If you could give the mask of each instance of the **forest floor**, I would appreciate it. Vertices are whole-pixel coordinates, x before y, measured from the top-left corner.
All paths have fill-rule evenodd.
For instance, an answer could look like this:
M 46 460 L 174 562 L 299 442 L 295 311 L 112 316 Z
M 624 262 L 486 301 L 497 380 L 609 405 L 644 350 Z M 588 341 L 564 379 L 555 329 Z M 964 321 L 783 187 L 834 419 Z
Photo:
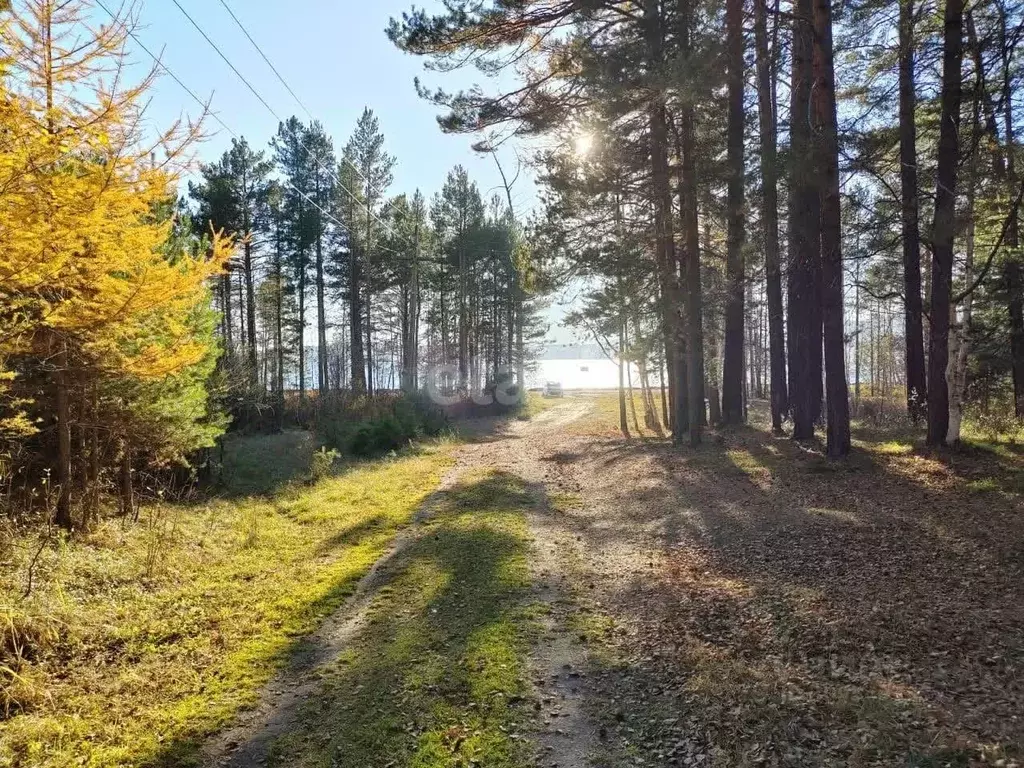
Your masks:
M 421 523 L 355 610 L 364 612 L 346 650 L 317 673 L 319 690 L 305 696 L 286 735 L 247 759 L 251 765 L 480 766 L 564 768 L 644 766 L 1015 766 L 1024 743 L 1024 599 L 1022 592 L 1024 457 L 1018 444 L 974 445 L 956 453 L 928 453 L 902 433 L 859 429 L 856 454 L 844 465 L 825 461 L 817 445 L 798 445 L 755 426 L 713 434 L 699 450 L 677 449 L 656 436 L 626 441 L 618 435 L 613 397 L 570 398 L 525 423 L 481 424 L 468 438 Z
M 0 765 L 65 765 L 77 749 L 94 765 L 341 766 L 349 768 L 625 768 L 629 766 L 1024 766 L 1024 446 L 1011 442 L 975 443 L 957 452 L 930 452 L 900 429 L 859 428 L 854 456 L 840 465 L 823 459 L 820 446 L 771 437 L 754 407 L 750 427 L 711 433 L 702 448 L 679 448 L 633 424 L 634 440 L 621 438 L 615 396 L 591 394 L 542 403 L 522 419 L 469 421 L 459 439 L 404 457 L 347 468 L 334 478 L 267 497 L 258 494 L 296 446 L 275 444 L 238 468 L 240 498 L 139 537 L 136 558 L 92 585 L 75 553 L 63 555 L 60 608 L 85 589 L 96 614 L 65 649 L 77 672 L 51 676 L 55 703 L 0 723 Z M 89 545 L 92 566 L 108 545 L 98 539 Z M 140 592 L 136 570 L 151 570 Z

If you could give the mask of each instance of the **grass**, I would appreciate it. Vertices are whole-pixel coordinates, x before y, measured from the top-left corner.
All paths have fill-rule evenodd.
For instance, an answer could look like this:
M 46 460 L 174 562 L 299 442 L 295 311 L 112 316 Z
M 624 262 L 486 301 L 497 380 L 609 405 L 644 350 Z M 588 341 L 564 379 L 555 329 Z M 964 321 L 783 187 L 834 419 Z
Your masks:
M 593 405 L 586 418 L 576 422 L 569 428 L 574 432 L 581 435 L 607 437 L 621 437 L 618 393 L 613 392 L 603 392 L 590 398 Z M 653 438 L 662 436 L 647 428 L 644 422 L 644 406 L 642 396 L 636 389 L 633 394 L 633 405 L 636 410 L 636 422 L 634 419 L 627 392 L 627 419 L 630 432 L 632 437 Z M 653 396 L 655 409 L 658 419 L 662 418 L 661 392 L 654 391 Z M 637 424 L 640 428 L 638 433 Z
M 562 398 L 545 397 L 540 392 L 527 391 L 525 400 L 517 412 L 517 418 L 521 420 L 529 420 L 563 402 Z
M 302 725 L 277 742 L 270 766 L 390 766 L 396 768 L 452 768 L 458 767 L 523 768 L 532 764 L 530 748 L 523 736 L 528 720 L 524 699 L 528 694 L 526 656 L 532 624 L 528 595 L 528 532 L 522 509 L 533 503 L 520 480 L 497 472 L 471 477 L 445 495 L 421 536 L 401 554 L 371 607 L 369 621 L 354 646 L 323 674 L 322 691 L 301 715 Z
M 137 527 L 109 521 L 85 538 L 42 550 L 33 594 L 24 599 L 25 563 L 36 547 L 25 547 L 0 581 L 0 674 L 10 711 L 0 726 L 0 766 L 44 768 L 51 766 L 179 766 L 193 764 L 203 738 L 228 723 L 239 710 L 255 704 L 262 686 L 286 663 L 297 641 L 340 605 L 436 485 L 452 458 L 444 447 L 428 446 L 416 454 L 350 466 L 314 485 L 297 482 L 306 476 L 313 447 L 309 436 L 296 432 L 273 438 L 248 438 L 230 443 L 225 455 L 226 498 L 192 506 L 153 505 L 144 508 Z

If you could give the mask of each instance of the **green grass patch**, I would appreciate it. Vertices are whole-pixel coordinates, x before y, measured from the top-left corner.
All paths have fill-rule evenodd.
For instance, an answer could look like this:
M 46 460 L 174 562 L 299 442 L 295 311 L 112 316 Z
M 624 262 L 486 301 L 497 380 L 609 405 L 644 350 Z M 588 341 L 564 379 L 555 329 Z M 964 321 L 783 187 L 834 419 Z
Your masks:
M 910 455 L 914 450 L 914 446 L 912 442 L 908 440 L 893 439 L 874 443 L 865 444 L 870 452 L 885 456 Z
M 532 624 L 529 605 L 528 532 L 522 509 L 534 502 L 518 478 L 493 472 L 469 479 L 445 495 L 434 517 L 389 569 L 391 577 L 375 598 L 367 626 L 350 651 L 324 674 L 322 691 L 303 711 L 301 726 L 275 744 L 270 766 L 390 766 L 394 768 L 449 768 L 475 766 L 518 768 L 532 765 L 530 748 L 522 736 L 528 725 L 526 656 Z
M 1000 491 L 1001 487 L 998 481 L 994 478 L 989 477 L 971 481 L 966 484 L 966 488 L 969 493 L 995 493 Z
M 86 538 L 43 550 L 36 569 L 36 589 L 24 599 L 25 566 L 36 547 L 26 545 L 13 569 L 5 569 L 0 585 L 1 667 L 17 676 L 3 678 L 5 695 L 18 688 L 0 728 L 0 765 L 37 768 L 73 766 L 178 766 L 194 764 L 201 741 L 257 700 L 261 687 L 288 662 L 297 642 L 340 605 L 437 484 L 442 470 L 451 463 L 450 451 L 428 446 L 415 455 L 349 466 L 335 476 L 312 485 L 293 483 L 269 492 L 290 478 L 306 480 L 313 442 L 305 435 L 293 433 L 273 438 L 248 438 L 228 445 L 225 477 L 231 490 L 269 494 L 219 500 L 195 506 L 156 505 L 143 508 L 138 526 L 110 520 Z

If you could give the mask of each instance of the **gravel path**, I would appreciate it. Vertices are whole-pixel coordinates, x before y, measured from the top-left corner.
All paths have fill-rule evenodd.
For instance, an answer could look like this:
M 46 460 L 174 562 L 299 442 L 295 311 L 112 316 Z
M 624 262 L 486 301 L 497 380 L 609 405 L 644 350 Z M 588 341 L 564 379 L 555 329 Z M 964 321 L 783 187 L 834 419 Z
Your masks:
M 579 491 L 578 483 L 566 468 L 562 448 L 573 442 L 565 428 L 588 413 L 591 406 L 586 400 L 568 400 L 525 422 L 513 422 L 495 435 L 472 442 L 460 449 L 458 467 L 461 473 L 483 468 L 511 473 L 522 479 L 532 489 L 537 503 L 527 517 L 533 539 L 532 571 L 535 600 L 542 606 L 541 631 L 531 650 L 530 667 L 538 703 L 539 728 L 537 732 L 538 766 L 557 768 L 585 768 L 590 765 L 598 745 L 598 730 L 588 715 L 593 694 L 586 672 L 586 649 L 570 623 L 577 606 L 572 598 L 573 584 L 569 564 L 579 559 L 581 548 L 574 522 L 550 502 L 552 498 Z

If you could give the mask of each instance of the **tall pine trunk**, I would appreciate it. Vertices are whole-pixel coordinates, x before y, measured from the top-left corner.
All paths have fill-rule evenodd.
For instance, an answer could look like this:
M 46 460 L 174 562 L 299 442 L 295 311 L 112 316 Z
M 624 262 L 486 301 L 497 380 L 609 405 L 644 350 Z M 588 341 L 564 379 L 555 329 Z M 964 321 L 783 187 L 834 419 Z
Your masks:
M 779 236 L 777 146 L 777 120 L 774 97 L 774 60 L 768 49 L 767 20 L 767 0 L 755 0 L 755 41 L 757 65 L 763 206 L 764 251 L 768 310 L 772 429 L 775 434 L 781 434 L 783 422 L 788 412 L 788 388 L 786 378 L 786 361 Z
M 300 248 L 299 262 L 300 266 L 298 277 L 298 307 L 297 342 L 299 357 L 299 398 L 301 403 L 305 403 L 306 397 L 306 352 L 304 343 L 306 323 L 306 270 L 304 249 Z
M 252 222 L 250 214 L 249 202 L 251 197 L 247 170 L 244 166 L 242 172 L 242 206 L 244 242 L 243 249 L 243 275 L 245 286 L 245 309 L 247 366 L 250 384 L 255 387 L 257 383 L 258 367 L 256 327 L 256 312 Z
M 282 220 L 278 218 L 276 224 L 274 270 L 276 284 L 275 289 L 275 343 L 276 347 L 275 408 L 275 427 L 278 432 L 283 429 L 285 404 L 284 379 L 285 352 L 284 347 L 283 297 L 284 287 L 282 241 Z
M 328 355 L 326 309 L 326 293 L 324 273 L 323 243 L 324 227 L 322 215 L 318 210 L 316 218 L 315 272 L 317 303 L 318 378 L 318 394 L 321 398 L 328 393 L 330 385 L 328 375 Z M 316 171 L 315 192 L 317 200 L 321 200 L 320 173 Z
M 248 372 L 251 381 L 255 383 L 258 371 L 256 323 L 256 312 L 254 272 L 252 249 L 252 244 L 248 236 L 244 245 L 243 254 L 244 264 L 243 266 L 246 296 L 246 324 L 247 328 L 246 341 Z
M 366 392 L 367 388 L 366 371 L 363 342 L 362 317 L 362 301 L 361 270 L 358 246 L 354 242 L 350 244 L 349 259 L 349 291 L 350 350 L 351 385 L 354 392 Z
M 1020 241 L 1019 208 L 1015 207 L 1010 210 L 1006 238 L 1007 252 L 1005 272 L 1010 330 L 1010 346 L 1015 415 L 1018 420 L 1024 421 L 1024 269 L 1018 249 Z M 1018 195 L 1018 182 L 1015 159 L 1018 149 L 1014 133 L 1013 114 L 1013 81 L 1012 49 L 1007 42 L 1007 19 L 1002 4 L 996 3 L 1000 17 L 1000 36 L 1002 60 L 1002 93 L 1006 155 L 1006 174 L 1009 191 L 1009 200 L 1013 201 Z
M 724 349 L 722 387 L 722 417 L 725 424 L 739 424 L 744 420 L 743 397 L 744 315 L 744 258 L 743 251 L 745 235 L 744 206 L 744 87 L 743 0 L 726 0 L 726 42 L 728 105 L 727 128 L 727 203 L 726 207 L 727 227 L 727 294 L 725 314 Z
M 691 101 L 684 99 L 679 111 L 680 139 L 680 182 L 682 243 L 684 250 L 681 268 L 686 287 L 686 307 L 688 366 L 688 386 L 690 445 L 695 446 L 701 442 L 702 428 L 707 422 L 705 407 L 704 336 L 703 327 L 703 304 L 700 259 L 700 240 L 698 214 L 695 110 Z M 679 42 L 682 55 L 687 58 L 690 54 L 690 40 L 692 29 L 692 0 L 679 0 Z
M 626 343 L 625 336 L 625 314 L 624 297 L 622 293 L 622 283 L 621 276 L 618 280 L 619 286 L 618 300 L 620 304 L 618 327 L 619 352 L 618 359 L 618 398 L 620 431 L 627 440 L 631 438 L 628 422 L 625 381 L 625 347 Z
M 373 395 L 375 388 L 374 374 L 373 327 L 372 306 L 373 302 L 372 289 L 373 272 L 372 267 L 372 252 L 371 248 L 372 236 L 372 206 L 369 182 L 367 182 L 366 193 L 366 234 L 365 257 L 366 271 L 364 308 L 365 312 L 365 347 L 364 351 L 366 372 L 365 373 L 365 389 L 368 394 Z
M 660 84 L 651 83 L 648 110 L 650 156 L 657 259 L 661 292 L 661 315 L 662 331 L 667 352 L 672 362 L 670 369 L 670 394 L 674 441 L 679 442 L 690 426 L 689 422 L 686 369 L 679 312 L 678 287 L 675 272 L 676 257 L 673 230 L 673 215 L 668 158 L 668 136 L 664 89 Z M 661 10 L 659 0 L 646 0 L 644 19 L 651 70 L 658 71 L 663 65 L 664 44 Z
M 820 201 L 815 183 L 810 115 L 811 88 L 813 80 L 813 30 L 810 22 L 813 12 L 812 0 L 795 0 L 792 27 L 791 108 L 790 146 L 791 160 L 789 207 L 788 333 L 789 377 L 789 397 L 794 439 L 813 438 L 815 424 L 820 414 L 822 336 L 820 304 L 819 269 L 820 256 L 819 219 Z
M 964 296 L 960 319 L 951 330 L 952 341 L 950 359 L 947 367 L 950 396 L 949 421 L 945 440 L 947 445 L 956 446 L 960 444 L 963 409 L 966 392 L 968 360 L 970 348 L 970 331 L 973 315 L 973 291 L 967 291 Z M 978 158 L 974 153 L 968 161 L 966 180 L 966 225 L 963 274 L 964 285 L 970 285 L 974 268 L 976 237 L 976 210 L 977 168 Z M 972 115 L 972 135 L 976 136 L 980 128 L 980 87 L 976 89 Z
M 234 350 L 233 340 L 232 317 L 232 287 L 230 267 L 229 267 L 221 277 L 220 286 L 222 310 L 222 335 L 224 339 L 225 347 L 225 354 L 229 359 L 233 354 Z
M 947 436 L 949 417 L 949 395 L 946 374 L 949 356 L 949 337 L 952 272 L 953 268 L 957 177 L 960 144 L 959 136 L 962 89 L 963 29 L 964 0 L 947 0 L 944 16 L 943 57 L 941 100 L 941 112 L 935 206 L 932 233 L 933 250 L 930 336 L 929 352 L 928 445 L 941 445 Z
M 841 214 L 838 160 L 838 137 L 832 26 L 831 0 L 815 0 L 814 8 L 816 85 L 815 94 L 818 142 L 820 146 L 821 236 L 822 297 L 827 418 L 827 455 L 833 458 L 841 458 L 849 453 L 851 445 L 848 384 L 846 373 Z
M 409 277 L 407 310 L 405 315 L 402 386 L 404 391 L 413 393 L 417 388 L 417 379 L 418 365 L 417 361 L 418 339 L 419 294 L 419 270 L 420 228 L 417 222 L 414 233 L 414 245 Z
M 926 365 L 924 349 L 923 309 L 919 220 L 919 203 L 915 112 L 916 106 L 914 32 L 914 0 L 900 0 L 899 37 L 899 123 L 901 178 L 901 219 L 905 302 L 904 321 L 908 413 L 915 422 L 926 414 L 927 408 Z

